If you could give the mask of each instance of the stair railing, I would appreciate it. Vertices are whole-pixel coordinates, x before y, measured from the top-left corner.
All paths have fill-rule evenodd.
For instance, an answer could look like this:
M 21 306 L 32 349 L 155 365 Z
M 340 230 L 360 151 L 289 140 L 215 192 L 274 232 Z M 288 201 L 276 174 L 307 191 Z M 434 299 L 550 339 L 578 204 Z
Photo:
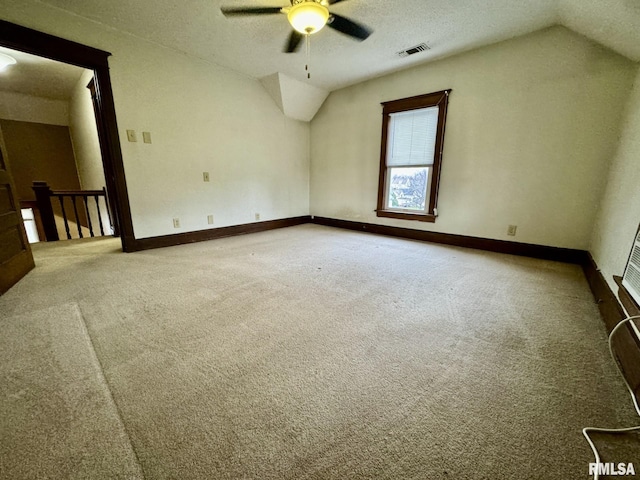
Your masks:
M 106 191 L 104 187 L 100 190 L 61 190 L 53 191 L 47 183 L 42 181 L 34 181 L 32 187 L 35 193 L 37 205 L 46 239 L 46 241 L 58 241 L 59 237 L 54 210 L 59 206 L 67 239 L 73 238 L 70 226 L 70 215 L 66 212 L 69 206 L 74 217 L 78 236 L 75 238 L 84 238 L 83 226 L 88 228 L 90 237 L 97 236 L 94 231 L 94 220 L 99 228 L 100 236 L 111 235 L 113 231 L 112 223 L 107 201 Z M 106 231 L 103 221 L 100 203 L 101 196 L 103 200 L 103 205 L 107 215 L 108 223 Z M 93 216 L 90 207 L 95 203 L 95 211 Z

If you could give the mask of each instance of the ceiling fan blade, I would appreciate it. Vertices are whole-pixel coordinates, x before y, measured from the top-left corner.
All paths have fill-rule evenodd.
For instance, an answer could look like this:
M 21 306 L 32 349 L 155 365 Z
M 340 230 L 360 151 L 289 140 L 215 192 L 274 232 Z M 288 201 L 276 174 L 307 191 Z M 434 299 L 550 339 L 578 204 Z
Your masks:
M 358 24 L 351 20 L 336 14 L 332 14 L 327 25 L 332 28 L 338 31 L 362 41 L 369 37 L 372 31 L 362 25 Z
M 284 50 L 287 53 L 293 53 L 298 49 L 303 38 L 303 35 L 293 29 L 288 39 L 287 44 Z
M 281 13 L 282 9 L 281 7 L 256 7 L 258 8 L 250 7 L 244 8 L 221 8 L 221 12 L 226 16 L 247 16 L 251 15 L 272 14 L 276 14 Z

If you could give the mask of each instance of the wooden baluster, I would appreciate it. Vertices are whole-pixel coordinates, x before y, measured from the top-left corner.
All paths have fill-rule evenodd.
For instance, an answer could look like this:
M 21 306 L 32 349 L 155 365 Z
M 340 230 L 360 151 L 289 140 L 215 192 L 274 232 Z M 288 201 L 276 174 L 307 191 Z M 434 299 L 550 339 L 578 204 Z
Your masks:
M 83 238 L 82 235 L 82 225 L 80 222 L 80 218 L 78 215 L 78 207 L 76 204 L 76 196 L 74 195 L 69 195 L 70 198 L 71 196 L 71 203 L 73 203 L 73 213 L 76 217 L 76 227 L 78 227 L 78 237 Z
M 111 233 L 114 231 L 113 224 L 110 214 L 110 210 L 109 205 L 107 198 L 106 187 L 103 187 L 102 189 L 105 201 L 105 206 L 109 222 L 110 229 Z
M 99 205 L 99 197 L 98 195 L 94 195 L 94 197 L 96 204 L 100 228 L 101 236 L 104 236 L 104 232 L 102 220 L 101 213 Z
M 58 241 L 59 237 L 55 221 L 51 200 L 52 191 L 46 182 L 40 181 L 34 181 L 32 185 L 33 192 L 34 191 L 44 231 L 44 234 L 46 241 Z
M 68 222 L 64 205 L 64 199 L 63 195 L 56 195 L 58 198 L 61 207 L 64 223 L 67 239 L 71 239 L 72 237 L 71 236 Z
M 84 202 L 86 214 L 87 216 L 88 226 L 90 234 L 90 238 L 95 236 L 93 231 L 91 217 L 89 210 L 87 198 L 87 195 L 83 195 L 82 198 Z

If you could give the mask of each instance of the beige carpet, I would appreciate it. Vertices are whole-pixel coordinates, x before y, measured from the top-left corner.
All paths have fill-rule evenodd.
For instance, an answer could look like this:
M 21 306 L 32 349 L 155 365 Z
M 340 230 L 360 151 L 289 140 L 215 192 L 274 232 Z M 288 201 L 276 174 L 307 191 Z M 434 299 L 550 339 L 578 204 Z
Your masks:
M 306 225 L 279 230 L 133 254 L 119 253 L 117 239 L 94 239 L 35 245 L 36 269 L 0 299 L 1 478 L 287 479 L 467 479 L 586 478 L 592 455 L 580 432 L 583 426 L 626 426 L 637 422 L 631 403 L 607 351 L 604 328 L 580 268 L 576 266 Z
M 51 308 L 9 317 L 2 317 L 0 343 L 0 479 L 68 478 L 81 479 L 93 478 L 97 471 L 102 478 L 141 478 L 140 469 L 95 355 L 77 306 L 72 304 L 62 304 Z

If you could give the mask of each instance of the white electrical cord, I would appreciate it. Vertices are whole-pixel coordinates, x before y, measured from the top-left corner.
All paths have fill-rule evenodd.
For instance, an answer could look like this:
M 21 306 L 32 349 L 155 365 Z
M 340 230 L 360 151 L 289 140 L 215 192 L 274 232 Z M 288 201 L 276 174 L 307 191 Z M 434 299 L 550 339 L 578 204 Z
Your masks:
M 624 319 L 617 324 L 612 330 L 609 335 L 608 340 L 610 354 L 617 366 L 632 398 L 635 409 L 640 417 L 640 408 L 635 393 L 622 372 L 613 350 L 612 342 L 614 335 L 618 330 L 619 328 L 633 320 L 640 319 L 640 316 L 632 316 Z M 639 426 L 617 429 L 609 429 L 590 427 L 585 427 L 582 431 L 594 454 L 597 465 L 600 463 L 600 456 L 593 442 L 589 436 L 589 432 L 621 433 L 640 430 L 640 424 Z M 597 468 L 594 475 L 594 480 L 599 480 L 599 472 Z

